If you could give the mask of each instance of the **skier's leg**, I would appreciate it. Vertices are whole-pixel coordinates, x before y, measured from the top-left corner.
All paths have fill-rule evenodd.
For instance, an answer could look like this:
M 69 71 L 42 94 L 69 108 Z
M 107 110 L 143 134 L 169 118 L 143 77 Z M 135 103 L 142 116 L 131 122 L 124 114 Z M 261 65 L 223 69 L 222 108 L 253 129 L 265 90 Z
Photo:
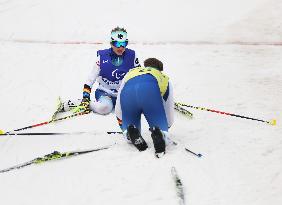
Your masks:
M 145 117 L 150 127 L 151 135 L 155 149 L 156 157 L 160 157 L 165 153 L 166 145 L 165 137 L 164 132 L 168 132 L 168 125 L 163 103 L 162 97 L 159 90 L 159 87 L 156 81 L 149 81 L 148 83 L 144 83 L 140 86 L 138 94 L 138 99 L 140 99 L 142 106 L 142 110 Z M 141 92 L 141 88 L 142 90 L 144 92 Z
M 148 84 L 143 84 L 142 88 L 143 92 L 138 92 L 140 101 L 142 101 L 142 109 L 145 117 L 151 129 L 153 127 L 158 127 L 163 131 L 168 131 L 168 125 L 166 116 L 163 104 L 162 97 L 160 93 L 158 85 L 155 83 L 146 83 Z
M 113 108 L 113 106 L 112 99 L 108 96 L 101 96 L 98 101 L 91 101 L 90 104 L 90 109 L 94 112 L 102 115 L 106 115 L 112 112 Z
M 141 133 L 141 114 L 142 110 L 139 108 L 138 103 L 135 86 L 134 84 L 126 84 L 121 92 L 120 97 L 120 102 L 122 113 L 122 129 L 127 131 L 124 131 L 125 137 L 132 142 L 132 143 L 139 151 L 143 151 L 147 149 L 147 145 L 146 141 L 142 138 Z
M 142 137 L 139 130 L 135 126 L 131 124 L 131 125 L 128 126 L 127 131 L 127 139 L 129 139 L 132 143 L 139 151 L 143 151 L 147 149 L 148 147 L 146 142 Z
M 91 101 L 90 104 L 90 109 L 94 112 L 99 114 L 106 115 L 112 112 L 116 98 L 110 96 L 105 92 L 101 90 L 97 89 L 95 92 L 95 97 L 96 101 Z
M 141 115 L 142 111 L 139 107 L 138 99 L 136 97 L 136 92 L 134 86 L 135 85 L 128 84 L 127 83 L 121 92 L 120 101 L 122 113 L 122 130 L 126 130 L 127 129 L 129 125 L 134 125 L 141 133 Z
M 158 158 L 164 155 L 165 154 L 166 142 L 165 143 L 163 132 L 158 128 L 160 127 L 153 127 L 151 128 L 150 129 L 151 133 L 152 131 L 151 135 L 153 142 L 155 150 L 156 157 L 158 157 Z

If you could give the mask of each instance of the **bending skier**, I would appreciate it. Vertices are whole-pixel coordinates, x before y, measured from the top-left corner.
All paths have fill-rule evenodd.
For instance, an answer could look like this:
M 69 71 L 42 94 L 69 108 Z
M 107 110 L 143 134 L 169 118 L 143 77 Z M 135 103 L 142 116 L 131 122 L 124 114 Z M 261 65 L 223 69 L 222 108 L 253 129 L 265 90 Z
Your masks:
M 146 150 L 148 146 L 146 142 L 141 135 L 141 114 L 143 113 L 149 125 L 154 146 L 157 158 L 158 157 L 162 156 L 165 152 L 166 143 L 168 143 L 168 128 L 172 126 L 173 122 L 173 109 L 174 105 L 172 87 L 168 77 L 160 71 L 163 71 L 163 66 L 162 62 L 155 58 L 150 58 L 144 61 L 144 68 L 142 67 L 135 68 L 129 71 L 124 78 L 117 97 L 117 102 L 115 110 L 118 120 L 120 126 L 123 131 L 125 137 L 132 142 L 135 147 L 140 151 Z

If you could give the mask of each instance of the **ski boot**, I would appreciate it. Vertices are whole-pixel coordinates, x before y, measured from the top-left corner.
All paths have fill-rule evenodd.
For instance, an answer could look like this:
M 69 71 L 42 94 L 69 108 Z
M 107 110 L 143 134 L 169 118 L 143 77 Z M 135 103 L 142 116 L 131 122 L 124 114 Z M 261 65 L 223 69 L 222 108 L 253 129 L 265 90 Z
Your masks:
M 74 100 L 76 101 L 69 100 L 65 102 L 64 102 L 62 107 L 61 108 L 59 112 L 65 112 L 70 111 L 75 108 L 80 104 L 80 100 Z
M 152 131 L 151 135 L 153 142 L 155 150 L 155 156 L 158 158 L 162 157 L 165 153 L 165 149 L 166 147 L 165 141 L 163 135 L 163 134 L 159 128 L 160 127 L 154 127 L 150 128 L 151 133 Z
M 148 147 L 146 142 L 142 137 L 138 129 L 133 125 L 129 125 L 127 129 L 127 138 L 130 139 L 133 144 L 139 151 L 143 151 L 147 149 Z

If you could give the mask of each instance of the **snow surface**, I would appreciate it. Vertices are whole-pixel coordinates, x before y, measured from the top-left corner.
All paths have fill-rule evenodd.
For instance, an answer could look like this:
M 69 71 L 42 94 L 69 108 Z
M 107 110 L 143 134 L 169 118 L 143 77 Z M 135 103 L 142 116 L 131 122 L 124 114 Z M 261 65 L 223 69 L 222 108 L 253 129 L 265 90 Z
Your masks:
M 108 47 L 108 33 L 116 25 L 127 26 L 130 41 L 135 43 L 128 46 L 136 50 L 141 60 L 151 57 L 158 57 L 164 62 L 165 70 L 173 82 L 176 101 L 185 102 L 190 105 L 199 106 L 265 120 L 277 119 L 277 125 L 273 126 L 263 123 L 199 110 L 189 109 L 194 115 L 194 119 L 190 120 L 177 113 L 174 126 L 170 130 L 173 139 L 180 144 L 176 147 L 169 147 L 166 155 L 159 160 L 154 157 L 148 126 L 144 120 L 142 133 L 151 148 L 141 154 L 133 147 L 124 142 L 120 135 L 108 135 L 105 131 L 119 131 L 114 114 L 103 116 L 91 114 L 27 130 L 31 132 L 67 132 L 86 131 L 90 134 L 55 136 L 1 136 L 0 141 L 0 169 L 4 169 L 49 153 L 55 150 L 61 151 L 84 150 L 117 143 L 112 148 L 59 161 L 50 162 L 0 174 L 0 204 L 7 205 L 78 205 L 100 204 L 169 205 L 179 204 L 170 170 L 172 166 L 176 167 L 185 189 L 186 204 L 209 205 L 251 205 L 282 204 L 282 114 L 281 110 L 282 100 L 282 47 L 276 44 L 282 42 L 281 5 L 280 0 L 244 0 L 236 1 L 218 0 L 210 1 L 198 0 L 156 1 L 120 0 L 113 1 L 73 0 L 0 0 L 0 105 L 1 109 L 0 120 L 1 129 L 8 131 L 49 120 L 58 96 L 67 99 L 81 97 L 83 83 L 93 64 L 97 49 Z M 198 158 L 184 151 L 184 146 L 197 153 L 203 154 L 203 158 Z M 227 44 L 236 41 L 244 42 L 240 44 Z

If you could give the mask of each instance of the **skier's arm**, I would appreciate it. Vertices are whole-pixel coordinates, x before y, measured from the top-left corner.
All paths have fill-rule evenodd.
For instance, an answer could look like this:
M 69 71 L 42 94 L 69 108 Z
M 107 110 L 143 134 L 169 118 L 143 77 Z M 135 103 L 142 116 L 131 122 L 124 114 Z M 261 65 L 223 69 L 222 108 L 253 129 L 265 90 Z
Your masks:
M 88 77 L 85 84 L 84 83 L 83 94 L 83 98 L 88 98 L 90 101 L 90 95 L 92 87 L 100 73 L 100 56 L 97 56 L 96 61 L 93 67 L 91 72 Z
M 120 95 L 122 88 L 123 90 L 124 85 L 124 81 L 122 81 L 122 83 L 118 92 L 116 102 L 115 108 L 115 112 L 118 122 L 119 125 L 122 130 L 122 113 L 120 101 Z
M 92 70 L 87 79 L 85 85 L 84 83 L 83 92 L 83 98 L 80 104 L 73 109 L 72 112 L 75 113 L 87 111 L 91 110 L 90 109 L 90 96 L 92 87 L 96 80 L 99 75 L 100 71 L 100 58 L 101 57 L 97 56 L 95 65 L 94 65 Z
M 169 91 L 168 91 L 169 93 L 168 97 L 166 101 L 164 99 L 163 101 L 166 115 L 169 129 L 171 127 L 174 121 L 174 107 L 173 90 L 172 85 L 170 82 L 168 86 Z

